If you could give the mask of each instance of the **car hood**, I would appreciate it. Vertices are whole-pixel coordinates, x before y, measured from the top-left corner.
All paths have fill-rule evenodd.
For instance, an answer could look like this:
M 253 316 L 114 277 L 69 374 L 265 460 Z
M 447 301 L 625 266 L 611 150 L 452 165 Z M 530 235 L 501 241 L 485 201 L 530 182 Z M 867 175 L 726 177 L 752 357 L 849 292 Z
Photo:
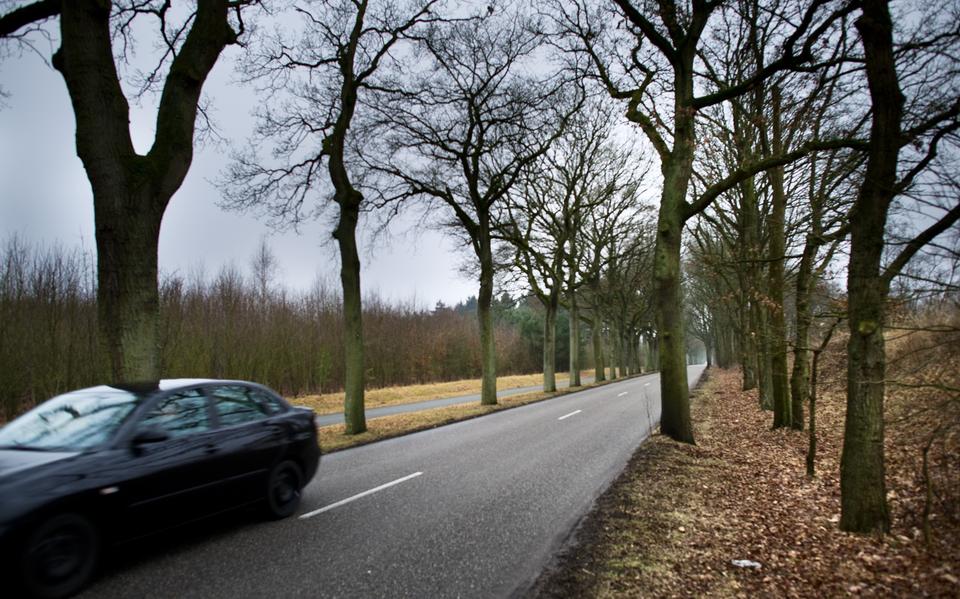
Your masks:
M 30 469 L 59 462 L 76 456 L 79 452 L 47 451 L 40 451 L 9 449 L 1 449 L 0 454 L 0 477 L 6 477 L 17 473 L 21 473 Z

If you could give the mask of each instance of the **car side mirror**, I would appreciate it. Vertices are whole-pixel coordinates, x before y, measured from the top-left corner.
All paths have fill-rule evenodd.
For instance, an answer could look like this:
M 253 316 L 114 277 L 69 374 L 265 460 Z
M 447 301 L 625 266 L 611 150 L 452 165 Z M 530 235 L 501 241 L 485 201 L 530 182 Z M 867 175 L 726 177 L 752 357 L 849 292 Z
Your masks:
M 132 440 L 133 447 L 166 441 L 169 437 L 169 433 L 160 427 L 155 425 L 145 427 L 137 431 Z

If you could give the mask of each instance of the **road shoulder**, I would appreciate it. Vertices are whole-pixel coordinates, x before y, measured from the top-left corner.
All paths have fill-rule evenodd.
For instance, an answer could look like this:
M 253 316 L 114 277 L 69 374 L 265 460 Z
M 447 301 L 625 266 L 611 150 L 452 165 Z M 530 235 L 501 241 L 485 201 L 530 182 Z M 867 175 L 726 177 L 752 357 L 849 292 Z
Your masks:
M 821 408 L 820 461 L 817 478 L 806 478 L 804 464 L 807 433 L 770 429 L 771 413 L 758 410 L 755 392 L 741 392 L 739 372 L 714 369 L 693 398 L 693 416 L 698 446 L 679 444 L 657 434 L 639 448 L 622 474 L 597 501 L 594 509 L 584 518 L 567 547 L 537 581 L 530 595 L 538 597 L 703 597 L 814 597 L 852 595 L 877 596 L 957 596 L 958 550 L 943 538 L 925 548 L 907 509 L 895 514 L 894 533 L 882 539 L 839 532 L 839 454 L 843 397 L 826 398 Z M 910 467 L 891 461 L 891 483 Z M 895 484 L 891 484 L 894 495 L 907 492 Z

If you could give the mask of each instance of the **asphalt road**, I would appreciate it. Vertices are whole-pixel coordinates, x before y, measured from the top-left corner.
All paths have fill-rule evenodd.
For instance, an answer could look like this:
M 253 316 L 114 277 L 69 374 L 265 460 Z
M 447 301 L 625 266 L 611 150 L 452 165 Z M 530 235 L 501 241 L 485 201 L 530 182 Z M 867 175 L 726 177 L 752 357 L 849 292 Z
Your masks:
M 447 398 L 393 405 L 365 410 L 366 419 L 370 419 L 397 414 L 413 412 L 447 406 L 476 402 L 480 402 L 480 394 L 472 394 Z M 316 417 L 317 426 L 325 426 L 333 424 L 340 424 L 344 422 L 344 413 L 322 414 Z M 541 385 L 498 390 L 497 394 L 498 398 L 543 390 Z M 580 381 L 584 384 L 593 383 L 594 376 L 582 376 Z M 557 383 L 557 389 L 569 387 L 569 381 L 565 380 Z M 295 404 L 297 400 L 291 400 Z
M 325 456 L 315 480 L 306 488 L 299 515 L 280 522 L 263 522 L 241 515 L 117 552 L 105 573 L 83 597 L 195 597 L 199 598 L 292 597 L 505 597 L 523 594 L 595 499 L 621 470 L 660 414 L 656 373 L 446 426 Z M 692 366 L 689 371 L 691 383 L 699 378 L 704 366 Z

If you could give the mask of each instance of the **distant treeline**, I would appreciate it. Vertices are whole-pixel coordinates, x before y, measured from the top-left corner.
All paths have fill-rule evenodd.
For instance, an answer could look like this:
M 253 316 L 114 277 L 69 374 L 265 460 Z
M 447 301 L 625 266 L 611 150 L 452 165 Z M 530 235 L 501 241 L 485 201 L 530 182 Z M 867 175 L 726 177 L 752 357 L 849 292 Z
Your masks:
M 161 276 L 161 356 L 163 377 L 213 377 L 257 380 L 287 395 L 339 391 L 343 385 L 342 328 L 338 287 L 317 280 L 309 291 L 292 293 L 253 274 L 247 275 L 230 265 L 213 277 L 168 275 Z M 60 246 L 41 248 L 12 237 L 3 244 L 0 254 L 0 417 L 8 419 L 26 407 L 64 391 L 109 381 L 109 364 L 100 343 L 96 317 L 94 258 L 89 253 Z M 475 298 L 450 307 L 438 303 L 432 310 L 409 304 L 392 304 L 374 295 L 364 298 L 364 321 L 368 386 L 375 387 L 480 377 L 480 349 Z M 538 373 L 542 368 L 542 314 L 535 302 L 515 302 L 506 294 L 496 301 L 498 374 Z M 568 359 L 568 332 L 564 317 L 558 331 L 558 362 L 564 365 Z

